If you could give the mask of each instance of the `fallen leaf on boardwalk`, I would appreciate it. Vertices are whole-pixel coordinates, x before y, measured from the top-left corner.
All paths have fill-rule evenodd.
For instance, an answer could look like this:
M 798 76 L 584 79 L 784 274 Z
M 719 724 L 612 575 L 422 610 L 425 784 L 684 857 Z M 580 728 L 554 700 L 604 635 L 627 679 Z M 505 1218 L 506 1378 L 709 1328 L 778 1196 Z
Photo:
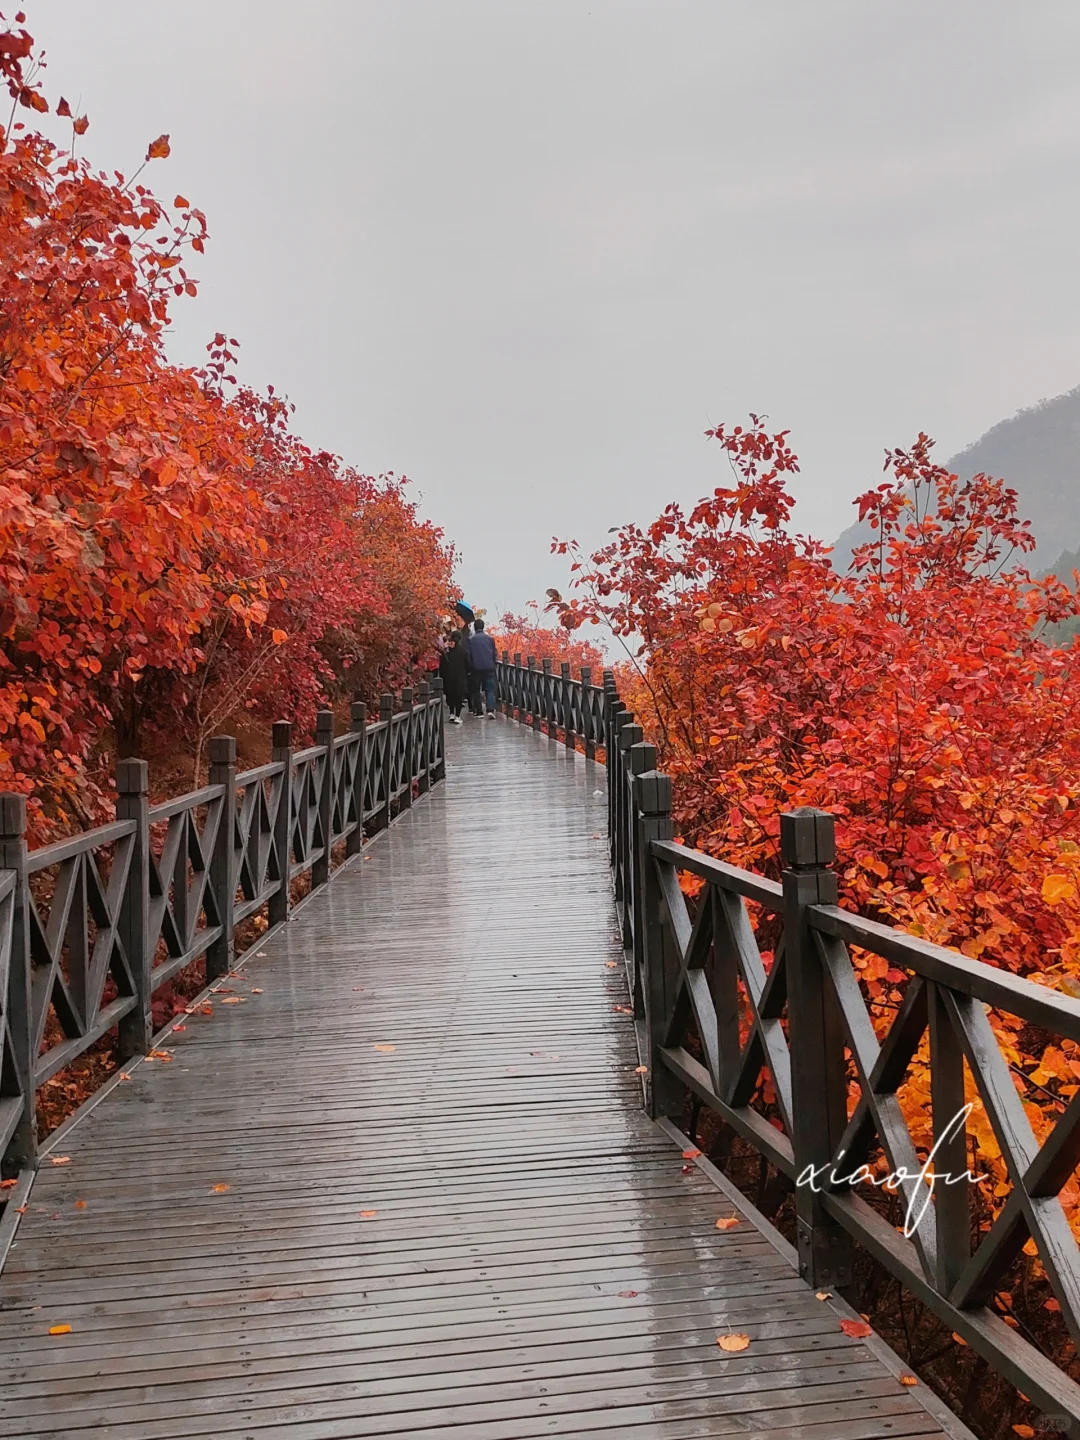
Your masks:
M 861 1320 L 855 1320 L 845 1319 L 841 1321 L 841 1330 L 851 1338 L 864 1338 L 872 1334 L 872 1326 Z
M 86 1210 L 88 1202 L 84 1200 L 75 1200 L 73 1209 L 78 1210 Z
M 648 1066 L 642 1065 L 637 1066 L 639 1067 L 635 1067 L 635 1074 L 648 1074 L 649 1072 Z
M 367 1220 L 374 1218 L 377 1214 L 377 1210 L 372 1209 L 370 1210 L 363 1210 L 359 1212 L 359 1218 Z
M 117 1078 L 121 1081 L 131 1081 L 131 1075 L 126 1072 L 121 1072 Z
M 260 994 L 264 993 L 262 988 L 257 987 L 253 987 L 251 994 Z
M 909 1387 L 918 1386 L 918 1379 L 913 1375 L 909 1374 L 904 1374 L 899 1377 L 902 1385 Z
M 374 1047 L 376 1051 L 383 1053 L 389 1053 L 396 1050 L 396 1046 L 391 1044 L 376 1044 Z
M 168 1051 L 154 1049 L 150 1051 L 147 1057 L 147 1061 L 156 1060 L 167 1062 L 172 1061 L 172 1056 Z
M 1033 1427 L 1019 1422 L 1011 1427 L 1014 1433 L 1022 1438 L 1022 1440 L 1032 1440 L 1035 1434 Z
M 695 1168 L 692 1164 L 686 1164 L 681 1167 L 681 1173 L 685 1175 L 693 1173 Z
M 734 1333 L 718 1337 L 717 1342 L 720 1349 L 726 1352 L 739 1352 L 747 1349 L 750 1343 L 749 1336 L 743 1333 Z
M 822 1291 L 816 1293 L 816 1298 L 820 1301 L 824 1301 L 832 1298 L 831 1292 L 826 1292 Z
M 0 1190 L 13 1188 L 17 1183 L 17 1179 L 6 1179 L 0 1182 Z
M 606 968 L 611 969 L 618 968 L 618 961 L 609 961 L 605 962 Z
M 362 993 L 364 987 L 358 986 L 354 986 L 356 987 L 352 987 L 354 993 Z
M 232 1187 L 227 1183 L 219 1183 L 211 1186 L 211 1193 L 222 1193 L 227 1191 Z
M 173 1025 L 173 1033 L 183 1032 L 186 1031 L 186 1025 L 183 1024 Z
M 619 1298 L 636 1298 L 639 1292 L 632 1290 L 623 1290 L 625 1291 L 618 1292 Z
M 632 1008 L 622 1005 L 617 1004 L 612 1007 L 615 1012 L 630 1015 L 634 1014 Z
M 28 1206 L 24 1205 L 15 1209 L 14 1213 L 21 1216 L 27 1213 Z
M 716 1221 L 716 1227 L 718 1230 L 725 1231 L 736 1227 L 739 1223 L 738 1217 L 728 1217 L 726 1218 L 721 1218 Z
M 957 1343 L 962 1346 L 967 1346 L 967 1341 L 962 1336 L 955 1332 L 953 1332 L 951 1338 Z
M 72 1329 L 71 1325 L 67 1324 L 51 1326 L 48 1331 L 49 1335 L 56 1336 L 71 1333 Z
M 200 1013 L 206 1016 L 213 1016 L 213 1007 L 209 1004 L 201 1006 Z
M 692 1147 L 682 1151 L 682 1158 L 686 1160 L 692 1160 L 702 1155 L 700 1148 Z
M 601 835 L 598 833 L 594 833 L 591 838 L 597 840 L 601 838 Z
M 234 1005 L 244 1003 L 243 997 L 233 996 L 227 996 L 223 998 L 222 1003 L 226 1005 Z
M 256 952 L 256 958 L 264 958 L 266 953 L 267 952 Z
M 70 1156 L 64 1155 L 58 1156 L 49 1156 L 50 1163 L 57 1166 L 71 1163 Z

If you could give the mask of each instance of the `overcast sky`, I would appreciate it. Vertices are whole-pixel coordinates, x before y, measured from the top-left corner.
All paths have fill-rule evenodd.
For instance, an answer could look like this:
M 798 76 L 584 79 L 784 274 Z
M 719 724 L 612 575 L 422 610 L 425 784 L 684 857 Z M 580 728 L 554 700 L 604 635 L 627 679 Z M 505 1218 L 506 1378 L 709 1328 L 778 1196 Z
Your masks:
M 652 518 L 671 498 L 692 502 L 724 477 L 719 448 L 703 439 L 705 426 L 759 411 L 790 431 L 804 464 L 798 487 L 800 527 L 830 540 L 851 520 L 850 499 L 879 478 L 882 450 L 928 429 L 946 456 L 1019 407 L 1079 383 L 1077 253 L 1080 128 L 1080 9 L 1075 0 L 338 0 L 182 0 L 28 0 L 28 26 L 49 51 L 47 86 L 90 114 L 86 154 L 130 173 L 153 137 L 168 131 L 174 155 L 150 170 L 150 184 L 167 200 L 179 191 L 207 212 L 211 231 L 199 299 L 178 305 L 172 355 L 192 362 L 216 328 L 242 340 L 243 378 L 289 392 L 301 434 L 366 470 L 407 473 L 459 549 L 466 595 L 490 609 L 519 608 L 566 577 L 548 551 L 553 533 L 598 543 L 612 524 Z

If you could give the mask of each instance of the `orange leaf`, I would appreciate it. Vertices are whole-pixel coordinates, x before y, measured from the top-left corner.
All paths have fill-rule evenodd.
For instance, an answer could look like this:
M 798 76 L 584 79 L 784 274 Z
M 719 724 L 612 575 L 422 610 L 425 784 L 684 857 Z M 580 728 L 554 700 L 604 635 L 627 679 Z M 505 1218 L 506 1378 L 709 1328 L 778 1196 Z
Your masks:
M 960 1335 L 956 1332 L 952 1332 L 952 1339 L 960 1345 L 966 1347 L 968 1342 Z
M 88 1202 L 82 1199 L 74 1201 L 74 1210 L 86 1210 Z
M 64 1155 L 58 1156 L 49 1156 L 50 1163 L 56 1166 L 66 1165 L 71 1163 L 71 1159 L 70 1156 Z
M 739 1352 L 747 1349 L 750 1343 L 749 1336 L 743 1333 L 733 1333 L 718 1337 L 717 1344 L 722 1351 L 729 1352 Z
M 1032 1440 L 1035 1434 L 1033 1427 L 1022 1423 L 1012 1424 L 1013 1432 L 1024 1440 Z
M 913 1387 L 918 1385 L 918 1380 L 914 1375 L 908 1374 L 904 1374 L 899 1377 L 901 1384 L 907 1387 Z
M 826 1292 L 822 1291 L 816 1293 L 816 1298 L 820 1301 L 824 1301 L 832 1298 L 831 1292 Z
M 842 1331 L 851 1338 L 864 1338 L 872 1334 L 872 1327 L 864 1321 L 845 1319 L 840 1322 Z
M 7 1179 L 0 1181 L 0 1190 L 13 1188 L 18 1183 L 17 1179 L 11 1178 L 13 1179 Z
M 384 1053 L 394 1052 L 396 1050 L 396 1046 L 392 1044 L 377 1044 L 373 1047 L 377 1052 Z
M 185 209 L 189 207 L 189 202 L 183 195 L 177 195 L 174 199 L 174 207 L 181 209 Z
M 126 1072 L 121 1072 L 118 1077 L 120 1081 L 131 1081 L 131 1075 Z
M 159 137 L 150 144 L 146 157 L 147 161 L 158 158 L 167 158 L 170 153 L 169 136 L 166 134 Z
M 271 638 L 275 646 L 283 644 L 288 638 L 287 632 L 280 629 L 273 629 Z
M 725 1231 L 736 1227 L 739 1223 L 738 1217 L 718 1218 L 715 1224 L 715 1228 L 722 1231 Z
M 639 1292 L 632 1290 L 623 1290 L 625 1291 L 618 1292 L 619 1298 L 636 1298 Z
M 86 133 L 89 127 L 89 121 L 86 116 L 82 116 L 73 120 L 73 129 L 76 134 L 81 136 Z
M 72 1329 L 71 1325 L 67 1324 L 62 1324 L 49 1327 L 48 1334 L 53 1336 L 57 1336 L 71 1333 Z
M 363 1210 L 359 1212 L 359 1218 L 367 1220 L 374 1218 L 377 1214 L 377 1210 L 370 1209 L 368 1210 Z
M 637 1067 L 635 1067 L 635 1074 L 648 1074 L 648 1067 L 644 1065 L 640 1065 Z
M 692 1147 L 682 1151 L 682 1158 L 688 1160 L 694 1159 L 702 1155 L 702 1151 L 698 1148 Z
M 226 1183 L 219 1183 L 213 1185 L 211 1188 L 211 1193 L 223 1193 L 231 1189 L 230 1184 Z

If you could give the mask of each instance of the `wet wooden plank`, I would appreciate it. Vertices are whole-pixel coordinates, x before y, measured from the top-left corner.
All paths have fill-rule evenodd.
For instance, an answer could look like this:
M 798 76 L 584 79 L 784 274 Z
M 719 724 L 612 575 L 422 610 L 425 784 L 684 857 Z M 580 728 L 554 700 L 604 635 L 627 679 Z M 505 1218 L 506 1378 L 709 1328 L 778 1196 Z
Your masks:
M 43 1167 L 0 1285 L 0 1436 L 68 1440 L 174 1440 L 207 1435 L 263 1440 L 355 1440 L 367 1436 L 505 1440 L 582 1435 L 663 1440 L 722 1435 L 849 1440 L 945 1434 L 941 1423 L 868 1346 L 841 1334 L 838 1315 L 801 1284 L 788 1261 L 750 1221 L 717 1232 L 733 1205 L 641 1112 L 632 1021 L 618 1010 L 626 995 L 606 864 L 602 771 L 504 719 L 451 734 L 447 778 L 267 944 L 215 999 L 213 1016 L 192 1015 L 166 1045 L 172 1060 L 141 1065 L 63 1140 L 68 1164 Z M 748 1351 L 725 1356 L 715 1338 L 734 1329 L 751 1336 Z

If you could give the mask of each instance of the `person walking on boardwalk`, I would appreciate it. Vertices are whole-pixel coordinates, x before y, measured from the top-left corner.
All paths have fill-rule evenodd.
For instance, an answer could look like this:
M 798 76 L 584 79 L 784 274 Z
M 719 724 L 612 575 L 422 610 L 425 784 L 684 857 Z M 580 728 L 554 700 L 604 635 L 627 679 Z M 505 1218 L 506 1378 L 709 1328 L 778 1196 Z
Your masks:
M 474 623 L 474 633 L 468 643 L 469 654 L 472 670 L 472 692 L 470 699 L 475 701 L 474 714 L 483 715 L 486 700 L 487 718 L 494 718 L 496 698 L 496 672 L 497 650 L 494 640 L 485 632 L 483 619 L 477 618 Z
M 462 707 L 467 697 L 469 687 L 470 665 L 467 643 L 462 640 L 461 632 L 455 632 L 440 659 L 439 672 L 443 682 L 444 693 L 451 712 L 451 722 L 460 725 Z

